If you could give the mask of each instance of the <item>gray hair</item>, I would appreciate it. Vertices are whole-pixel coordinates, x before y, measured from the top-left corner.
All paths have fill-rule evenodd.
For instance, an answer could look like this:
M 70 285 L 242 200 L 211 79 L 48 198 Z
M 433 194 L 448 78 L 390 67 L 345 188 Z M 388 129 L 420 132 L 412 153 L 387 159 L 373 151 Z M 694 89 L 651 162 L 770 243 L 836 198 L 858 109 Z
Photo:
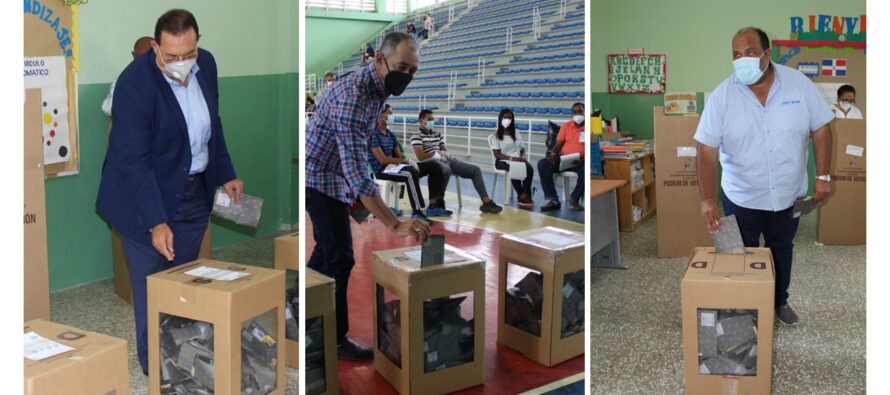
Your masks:
M 388 57 L 388 56 L 392 55 L 397 47 L 404 42 L 413 50 L 418 50 L 418 44 L 413 35 L 401 32 L 391 32 L 385 36 L 379 49 L 379 52 Z

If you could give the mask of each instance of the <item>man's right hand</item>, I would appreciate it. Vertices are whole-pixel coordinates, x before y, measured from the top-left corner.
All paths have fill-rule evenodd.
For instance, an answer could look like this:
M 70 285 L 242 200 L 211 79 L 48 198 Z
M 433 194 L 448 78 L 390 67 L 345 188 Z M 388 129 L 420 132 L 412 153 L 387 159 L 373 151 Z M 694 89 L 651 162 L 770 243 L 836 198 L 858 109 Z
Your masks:
M 704 220 L 709 233 L 715 233 L 721 224 L 721 217 L 717 205 L 716 201 L 712 199 L 709 199 L 701 202 L 701 214 Z
M 417 241 L 420 242 L 424 241 L 430 233 L 430 229 L 429 224 L 421 220 L 415 219 L 408 219 L 410 220 L 400 221 L 398 225 L 394 228 L 394 232 L 400 236 L 406 237 L 410 236 L 414 236 Z
M 558 155 L 557 154 L 553 152 L 549 152 L 547 156 L 547 159 L 550 164 L 555 166 L 556 164 L 556 160 L 558 159 Z
M 151 230 L 152 243 L 155 249 L 169 261 L 173 262 L 175 255 L 173 245 L 173 232 L 166 223 L 162 223 L 156 226 Z

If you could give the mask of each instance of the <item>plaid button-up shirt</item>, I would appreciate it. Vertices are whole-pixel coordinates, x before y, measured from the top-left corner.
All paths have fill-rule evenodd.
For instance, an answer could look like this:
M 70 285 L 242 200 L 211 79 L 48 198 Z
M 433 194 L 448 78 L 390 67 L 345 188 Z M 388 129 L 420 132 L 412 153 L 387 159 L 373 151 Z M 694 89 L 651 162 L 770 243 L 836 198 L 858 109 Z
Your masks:
M 355 72 L 340 79 L 327 89 L 317 106 L 315 114 L 308 121 L 306 135 L 306 185 L 344 203 L 351 204 L 361 196 L 379 196 L 378 187 L 370 175 L 366 156 L 370 135 L 375 131 L 387 97 L 383 82 L 371 64 L 360 68 Z

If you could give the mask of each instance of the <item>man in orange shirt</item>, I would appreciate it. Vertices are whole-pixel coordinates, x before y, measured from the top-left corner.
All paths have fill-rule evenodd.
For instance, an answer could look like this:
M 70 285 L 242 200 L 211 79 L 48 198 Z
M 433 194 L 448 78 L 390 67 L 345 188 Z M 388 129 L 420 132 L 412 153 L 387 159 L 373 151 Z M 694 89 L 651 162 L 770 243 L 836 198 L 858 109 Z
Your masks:
M 572 107 L 573 119 L 563 124 L 557 137 L 556 144 L 548 153 L 546 158 L 540 160 L 537 165 L 545 197 L 548 203 L 541 207 L 541 211 L 546 211 L 560 209 L 561 205 L 552 174 L 566 171 L 571 171 L 577 173 L 577 181 L 571 196 L 570 204 L 573 210 L 579 211 L 584 209 L 579 203 L 584 187 L 584 175 L 585 127 L 584 103 L 574 103 Z M 572 160 L 571 164 L 566 165 L 564 169 L 560 171 L 562 160 Z M 572 154 L 579 154 L 577 159 L 562 158 Z

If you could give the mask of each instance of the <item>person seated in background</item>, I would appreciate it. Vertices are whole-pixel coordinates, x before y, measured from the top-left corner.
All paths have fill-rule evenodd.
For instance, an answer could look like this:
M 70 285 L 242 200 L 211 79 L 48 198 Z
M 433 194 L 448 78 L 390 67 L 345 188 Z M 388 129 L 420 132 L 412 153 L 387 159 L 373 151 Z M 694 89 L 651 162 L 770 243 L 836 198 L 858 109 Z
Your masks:
M 416 35 L 417 33 L 415 25 L 412 23 L 408 23 L 406 28 L 406 32 L 407 34 Z
M 546 158 L 539 160 L 537 165 L 541 180 L 543 190 L 548 203 L 541 207 L 541 211 L 546 211 L 560 209 L 561 205 L 553 177 L 554 173 L 560 173 L 564 171 L 571 171 L 577 173 L 577 181 L 574 189 L 571 194 L 570 202 L 572 209 L 578 211 L 583 210 L 580 200 L 584 187 L 584 173 L 585 127 L 584 103 L 574 103 L 572 107 L 572 120 L 565 122 L 560 129 L 554 146 L 548 153 Z M 574 160 L 562 170 L 561 161 L 565 155 L 579 154 L 579 158 Z
M 482 173 L 480 167 L 460 161 L 449 154 L 443 140 L 442 134 L 434 129 L 434 116 L 431 110 L 425 109 L 420 112 L 418 119 L 419 131 L 413 135 L 410 141 L 417 159 L 423 163 L 433 162 L 442 168 L 442 185 L 435 188 L 443 194 L 451 175 L 454 174 L 462 178 L 471 179 L 476 190 L 483 203 L 480 207 L 480 212 L 497 214 L 501 212 L 502 208 L 494 203 L 487 194 Z M 444 197 L 437 202 L 437 207 L 444 208 Z M 430 188 L 433 184 L 431 179 Z
M 152 48 L 151 44 L 154 39 L 152 37 L 144 36 L 136 40 L 131 54 L 134 60 L 142 55 Z M 112 117 L 111 113 L 113 100 L 113 94 L 116 83 L 116 79 L 112 81 L 106 97 L 103 101 L 101 108 L 106 117 Z
M 856 92 L 854 87 L 850 85 L 841 85 L 837 91 L 837 102 L 831 107 L 834 113 L 836 118 L 847 119 L 863 119 L 861 111 L 854 105 L 855 101 Z
M 314 99 L 307 93 L 306 97 L 305 112 L 311 117 L 315 111 L 316 109 L 316 104 Z
M 491 134 L 488 139 L 490 147 L 496 160 L 495 169 L 508 171 L 508 178 L 510 166 L 507 162 L 517 162 L 524 163 L 526 170 L 526 176 L 523 180 L 513 179 L 511 181 L 517 195 L 517 202 L 519 207 L 525 209 L 533 209 L 532 190 L 532 183 L 534 172 L 532 165 L 527 161 L 525 145 L 515 130 L 514 114 L 511 109 L 505 108 L 499 112 L 497 131 Z
M 413 212 L 411 218 L 431 222 L 423 212 L 426 206 L 419 183 L 420 178 L 430 175 L 430 183 L 441 183 L 442 172 L 440 166 L 426 166 L 422 169 L 403 155 L 396 136 L 387 126 L 395 121 L 390 104 L 386 104 L 380 118 L 377 131 L 371 135 L 369 142 L 368 162 L 377 179 L 405 183 L 408 191 L 408 196 Z M 437 216 L 447 216 L 451 214 L 439 209 L 435 209 L 431 212 Z M 405 165 L 397 172 L 386 172 L 387 167 Z M 431 203 L 439 198 L 433 196 Z

